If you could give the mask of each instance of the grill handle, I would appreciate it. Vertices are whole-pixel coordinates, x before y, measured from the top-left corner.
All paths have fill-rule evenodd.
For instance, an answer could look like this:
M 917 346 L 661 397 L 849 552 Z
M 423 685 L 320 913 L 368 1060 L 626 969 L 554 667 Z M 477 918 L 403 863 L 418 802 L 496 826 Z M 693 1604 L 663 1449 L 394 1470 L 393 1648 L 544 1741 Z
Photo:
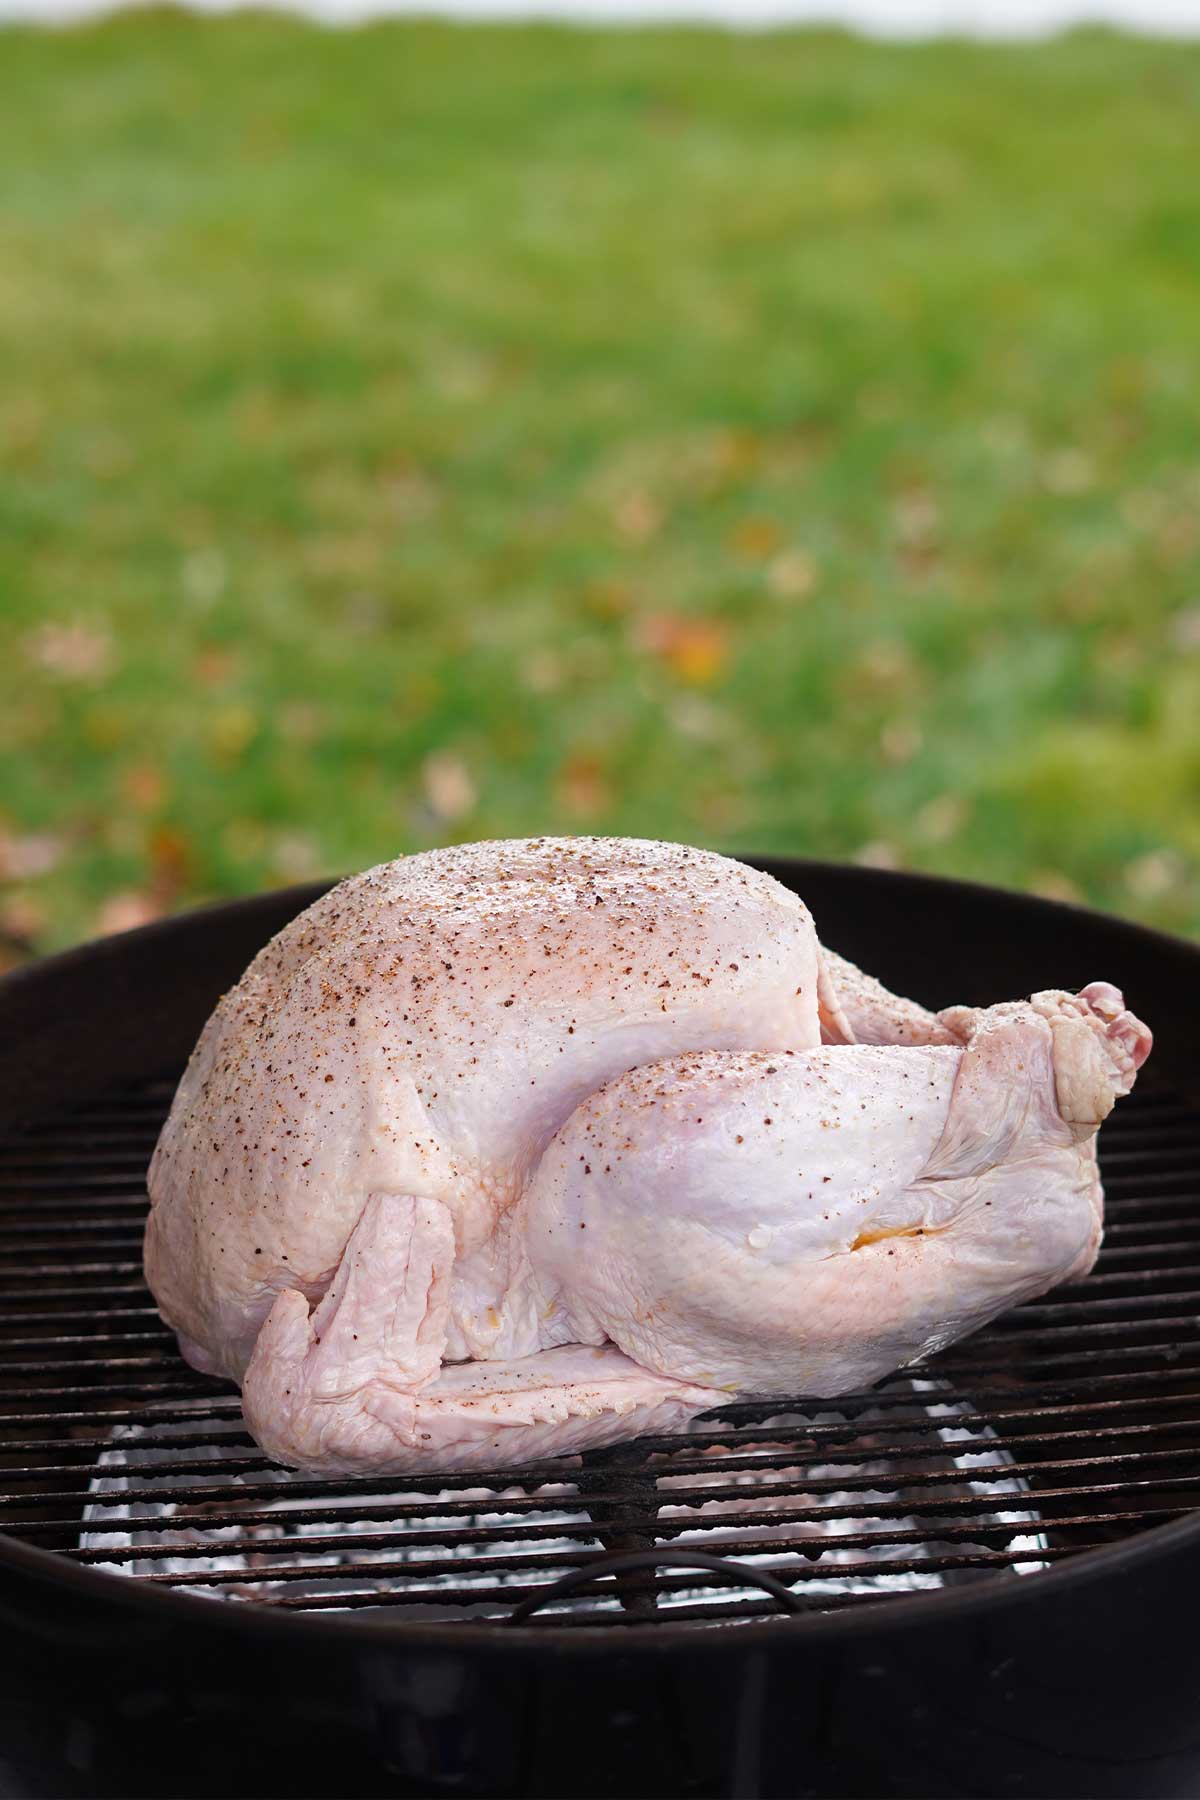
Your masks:
M 585 1583 L 609 1575 L 613 1576 L 666 1565 L 682 1568 L 700 1569 L 724 1575 L 739 1583 L 756 1586 L 768 1594 L 788 1613 L 799 1613 L 805 1610 L 804 1604 L 786 1585 L 770 1574 L 738 1560 L 703 1551 L 665 1548 L 602 1556 L 572 1571 L 517 1606 L 503 1622 L 507 1627 L 522 1624 L 547 1603 L 567 1595 Z

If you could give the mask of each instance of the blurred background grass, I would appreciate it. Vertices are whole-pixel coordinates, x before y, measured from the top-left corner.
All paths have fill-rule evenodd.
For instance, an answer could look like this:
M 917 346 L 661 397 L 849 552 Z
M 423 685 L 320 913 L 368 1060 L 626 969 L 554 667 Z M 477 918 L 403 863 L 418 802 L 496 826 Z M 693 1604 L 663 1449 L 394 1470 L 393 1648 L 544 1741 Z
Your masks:
M 1091 32 L 1024 47 L 871 44 L 834 32 L 761 37 L 386 24 L 335 35 L 291 20 L 146 12 L 67 32 L 0 31 L 0 955 L 7 961 L 198 900 L 350 868 L 440 841 L 545 830 L 621 831 L 960 873 L 1091 901 L 1181 930 L 1200 929 L 1200 49 Z

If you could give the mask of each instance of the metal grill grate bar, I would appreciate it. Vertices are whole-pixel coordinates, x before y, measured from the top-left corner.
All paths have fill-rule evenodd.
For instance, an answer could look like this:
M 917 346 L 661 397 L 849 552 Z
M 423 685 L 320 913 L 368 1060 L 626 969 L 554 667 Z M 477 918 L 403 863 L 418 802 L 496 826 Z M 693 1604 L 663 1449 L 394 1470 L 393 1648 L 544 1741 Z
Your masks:
M 246 1436 L 234 1392 L 182 1364 L 140 1278 L 145 1166 L 172 1091 L 158 1082 L 31 1131 L 0 1148 L 0 1523 L 78 1564 L 127 1570 L 129 1578 L 291 1610 L 397 1608 L 404 1616 L 501 1617 L 568 1570 L 587 1569 L 618 1543 L 699 1545 L 769 1570 L 815 1608 L 835 1610 L 949 1580 L 1009 1579 L 1200 1508 L 1200 1116 L 1179 1101 L 1152 1094 L 1123 1103 L 1101 1135 L 1109 1221 L 1100 1265 L 1084 1282 L 1026 1306 L 907 1377 L 837 1400 L 730 1404 L 688 1434 L 492 1474 L 340 1479 L 284 1476 Z M 726 1575 L 658 1570 L 589 1586 L 553 1604 L 554 1624 L 627 1625 L 659 1616 L 698 1623 L 769 1616 L 774 1603 L 738 1582 L 736 1568 Z
M 1029 1561 L 1029 1549 L 1013 1550 L 975 1550 L 958 1554 L 932 1554 L 915 1561 L 858 1559 L 841 1565 L 844 1572 L 860 1578 L 964 1568 L 1002 1568 Z M 580 1568 L 602 1560 L 593 1553 L 553 1553 L 536 1556 L 479 1556 L 471 1558 L 472 1573 L 511 1572 L 515 1567 L 521 1575 L 554 1579 L 568 1568 Z M 381 1559 L 371 1562 L 371 1571 L 379 1578 L 412 1577 L 414 1585 L 408 1591 L 391 1594 L 392 1603 L 423 1602 L 433 1597 L 432 1592 L 416 1583 L 460 1575 L 463 1563 L 460 1558 L 431 1559 L 426 1563 Z M 145 1575 L 145 1581 L 179 1587 L 227 1586 L 245 1582 L 245 1572 L 203 1571 Z M 318 1581 L 328 1577 L 328 1568 L 319 1562 L 256 1573 L 256 1580 L 265 1585 Z M 824 1570 L 775 1564 L 767 1567 L 792 1587 L 828 1579 Z M 706 1538 L 706 1546 L 716 1554 L 746 1555 L 748 1547 L 743 1539 Z M 793 1543 L 772 1541 L 762 1546 L 776 1553 L 803 1553 L 804 1539 Z M 1074 1552 L 1064 1550 L 1051 1553 L 1051 1560 Z
M 1083 1429 L 1004 1434 L 1007 1449 L 1024 1451 L 1038 1444 L 1094 1443 L 1104 1440 L 1124 1442 L 1140 1436 L 1157 1443 L 1165 1437 L 1182 1436 L 1190 1440 L 1182 1450 L 1152 1449 L 1146 1456 L 1194 1456 L 1200 1440 L 1200 1415 L 1179 1420 L 1143 1425 L 1110 1425 Z M 944 1456 L 944 1445 L 935 1432 L 933 1438 L 867 1448 L 835 1441 L 838 1467 L 893 1461 L 902 1464 Z M 18 1469 L 0 1469 L 0 1489 L 69 1471 L 72 1477 L 104 1475 L 104 1464 L 95 1460 L 88 1445 L 80 1443 L 77 1450 L 89 1460 L 73 1467 L 65 1463 L 28 1465 Z M 126 1480 L 140 1474 L 162 1479 L 197 1474 L 195 1460 L 141 1460 L 132 1455 L 122 1458 L 121 1471 Z M 259 1453 L 204 1460 L 203 1471 L 207 1479 L 271 1472 L 274 1467 Z M 971 1421 L 959 1418 L 954 1429 L 963 1434 L 957 1450 L 961 1457 L 989 1453 L 989 1437 L 966 1438 Z M 214 1444 L 212 1434 L 194 1434 L 156 1440 L 173 1448 Z M 48 1503 L 57 1497 L 52 1491 L 23 1496 L 20 1492 L 0 1497 L 0 1504 Z M 778 1441 L 783 1434 L 777 1428 L 760 1427 L 750 1434 L 756 1442 Z M 7 1452 L 44 1449 L 48 1440 L 32 1440 L 5 1445 Z M 385 1509 L 362 1504 L 356 1505 L 356 1517 L 389 1516 Z M 722 1432 L 715 1441 L 736 1450 L 738 1437 Z M 800 1453 L 793 1443 L 779 1461 L 788 1467 Z M 316 1513 L 305 1509 L 300 1518 L 337 1517 L 338 1512 Z M 1097 1456 L 1081 1460 L 1097 1466 L 1113 1459 Z M 203 1490 L 206 1501 L 220 1490 L 206 1485 Z M 234 1495 L 244 1498 L 246 1488 L 239 1482 Z M 746 1466 L 758 1469 L 765 1463 L 757 1458 Z M 91 1504 L 97 1509 L 108 1503 L 97 1497 Z M 1033 1464 L 1023 1460 L 1023 1473 L 1028 1474 Z M 139 1448 L 146 1448 L 149 1440 L 139 1436 Z M 805 1455 L 812 1434 L 805 1431 Z M 172 1488 L 171 1498 L 177 1502 L 182 1496 Z M 153 1489 L 150 1498 L 160 1497 L 162 1489 Z M 672 1440 L 656 1440 L 665 1449 Z M 239 1518 L 245 1523 L 249 1515 L 239 1512 Z M 875 1426 L 873 1436 L 887 1428 Z M 253 1443 L 243 1433 L 240 1442 Z
M 350 1552 L 363 1557 L 375 1549 L 445 1547 L 447 1531 L 378 1532 L 271 1539 L 255 1535 L 253 1555 L 292 1552 Z M 807 1522 L 802 1511 L 739 1513 L 739 1535 L 727 1541 L 744 1552 L 753 1547 L 794 1552 L 819 1561 L 828 1546 L 811 1536 L 791 1539 L 778 1536 L 779 1528 Z M 186 1544 L 74 1548 L 62 1552 L 75 1560 L 91 1564 L 195 1558 L 211 1559 L 223 1546 L 200 1542 Z M 597 1528 L 590 1519 L 583 1523 L 507 1525 L 490 1528 L 462 1528 L 453 1534 L 455 1546 L 581 1536 L 594 1540 Z M 850 1531 L 836 1535 L 836 1550 L 912 1547 L 924 1553 L 931 1541 L 928 1531 L 898 1527 L 890 1531 Z M 1019 1523 L 1000 1528 L 974 1521 L 968 1524 L 947 1521 L 938 1523 L 937 1541 L 979 1544 L 992 1539 L 1010 1540 L 1024 1536 L 1029 1527 Z M 665 1539 L 693 1534 L 706 1521 L 694 1516 L 658 1519 L 654 1536 Z M 1094 1534 L 1102 1516 L 1092 1512 L 1077 1517 L 1055 1518 L 1055 1532 L 1080 1531 Z M 414 1574 L 428 1572 L 427 1563 L 413 1560 L 408 1565 Z M 1145 1509 L 1108 1517 L 1148 1517 Z M 1016 1553 L 1019 1560 L 1029 1561 L 1032 1553 L 1027 1546 Z M 1060 1547 L 1063 1555 L 1079 1550 L 1078 1543 Z M 1048 1554 L 1046 1546 L 1035 1552 L 1039 1562 Z M 909 1573 L 923 1560 L 919 1555 L 911 1561 Z M 706 1531 L 705 1548 L 712 1548 L 713 1538 Z M 279 1523 L 280 1514 L 269 1514 L 270 1523 Z M 756 1530 L 768 1535 L 751 1537 Z
M 1076 1378 L 1068 1382 L 1043 1383 L 1030 1390 L 1041 1404 L 1013 1405 L 983 1416 L 996 1427 L 1012 1420 L 1055 1412 L 1092 1415 L 1108 1405 L 1124 1410 L 1132 1406 L 1171 1407 L 1197 1398 L 1196 1394 L 1174 1397 L 1166 1393 L 1164 1384 L 1176 1380 L 1195 1380 L 1195 1368 L 1189 1364 L 1154 1373 L 1154 1392 L 1137 1394 L 1112 1402 L 1078 1402 L 1069 1406 L 1048 1406 L 1053 1399 L 1066 1400 L 1080 1393 L 1146 1388 L 1147 1376 L 1140 1372 Z M 195 1404 L 152 1401 L 136 1407 L 95 1407 L 85 1410 L 60 1409 L 0 1414 L 0 1430 L 42 1424 L 69 1428 L 74 1433 L 95 1423 L 101 1441 L 108 1442 L 111 1428 L 121 1425 L 143 1426 L 147 1420 L 159 1423 L 188 1423 L 196 1418 Z M 1012 1402 L 1015 1391 L 1011 1380 L 990 1384 L 981 1379 L 968 1392 L 948 1387 L 938 1393 L 938 1406 L 974 1405 L 991 1390 Z M 890 1392 L 886 1389 L 869 1394 L 848 1396 L 837 1403 L 840 1412 L 859 1407 L 912 1407 L 911 1394 Z M 238 1398 L 225 1392 L 208 1400 L 204 1413 L 241 1420 Z M 516 1480 L 530 1475 L 527 1467 L 510 1471 L 496 1471 L 492 1479 Z M 828 1402 L 809 1403 L 809 1411 L 824 1409 Z M 721 1408 L 722 1416 L 734 1416 L 735 1408 Z M 803 1402 L 791 1402 L 793 1411 L 804 1411 Z M 933 1361 L 925 1367 L 939 1372 L 942 1364 Z M 669 1440 L 670 1447 L 679 1448 L 679 1437 Z M 43 1400 L 47 1390 L 37 1390 L 35 1397 Z M 809 1436 L 812 1428 L 805 1424 L 804 1435 Z
M 1022 1463 L 1023 1476 L 1076 1469 L 1109 1473 L 1122 1464 L 1187 1460 L 1194 1465 L 1195 1453 L 1189 1446 L 1118 1453 L 1107 1457 L 1044 1459 Z M 202 1485 L 173 1487 L 168 1495 L 174 1506 L 202 1505 L 207 1513 L 221 1501 L 272 1497 L 279 1492 L 276 1484 L 246 1482 L 235 1488 Z M 757 1457 L 721 1456 L 718 1464 L 724 1473 L 752 1472 L 756 1474 L 795 1469 L 797 1452 L 789 1449 Z M 879 1486 L 878 1471 L 866 1476 L 846 1474 L 833 1477 L 805 1476 L 804 1490 L 812 1494 L 874 1492 Z M 919 1504 L 914 1491 L 938 1485 L 961 1485 L 962 1471 L 957 1469 L 904 1472 L 904 1486 L 911 1499 L 910 1511 Z M 94 1497 L 92 1509 L 162 1501 L 163 1488 L 130 1485 L 111 1501 Z M 681 1468 L 673 1464 L 662 1472 L 676 1480 L 685 1475 L 707 1475 L 714 1465 L 711 1461 L 683 1459 Z M 972 1473 L 972 1484 L 982 1487 L 1011 1481 L 1011 1470 L 1005 1465 L 999 1469 L 982 1469 Z M 23 1496 L 19 1504 L 51 1505 L 71 1501 L 74 1492 L 48 1491 Z M 703 1488 L 704 1500 L 741 1498 L 741 1490 L 733 1484 Z M 620 1504 L 622 1495 L 588 1487 L 589 1504 Z M 301 1480 L 288 1484 L 288 1493 L 298 1497 L 322 1490 L 316 1484 Z M 1200 1485 L 1200 1474 L 1163 1477 L 1171 1486 Z M 236 1512 L 220 1521 L 238 1523 Z M 855 1516 L 848 1506 L 840 1516 Z M 204 1519 L 205 1525 L 215 1523 L 215 1515 Z M 14 1503 L 4 1497 L 0 1507 Z M 1089 1485 L 1089 1492 L 1101 1491 L 1094 1485 Z

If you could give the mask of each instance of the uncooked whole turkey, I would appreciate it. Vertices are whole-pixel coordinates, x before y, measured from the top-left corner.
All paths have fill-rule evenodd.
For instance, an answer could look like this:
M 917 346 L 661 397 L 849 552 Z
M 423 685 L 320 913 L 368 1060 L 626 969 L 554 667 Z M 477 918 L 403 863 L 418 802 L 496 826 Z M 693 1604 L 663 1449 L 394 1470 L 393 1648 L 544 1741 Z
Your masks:
M 715 853 L 639 839 L 540 838 L 469 845 L 405 857 L 340 883 L 285 928 L 219 1003 L 189 1062 L 152 1162 L 144 1264 L 153 1293 L 190 1363 L 241 1382 L 247 1425 L 278 1462 L 328 1472 L 487 1468 L 675 1428 L 733 1396 L 832 1396 L 858 1389 L 972 1331 L 1004 1309 L 1092 1267 L 1103 1227 L 1094 1133 L 1149 1052 L 1151 1035 L 1106 982 L 987 1008 L 925 1012 L 822 947 L 803 901 L 766 875 Z M 881 917 L 881 943 L 905 923 Z

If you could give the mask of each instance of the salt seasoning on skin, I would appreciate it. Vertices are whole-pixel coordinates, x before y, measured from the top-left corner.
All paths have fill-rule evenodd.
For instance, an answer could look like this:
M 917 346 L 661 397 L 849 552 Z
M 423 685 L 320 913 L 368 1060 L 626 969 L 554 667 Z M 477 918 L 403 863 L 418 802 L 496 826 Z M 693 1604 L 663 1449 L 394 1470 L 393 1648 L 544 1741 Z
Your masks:
M 738 1319 L 720 1321 L 728 1296 L 747 1292 L 768 1350 L 796 1386 L 798 1314 L 792 1256 L 803 1224 L 810 1261 L 874 1255 L 856 1240 L 945 1113 L 967 1028 L 894 998 L 819 947 L 803 904 L 767 877 L 708 853 L 637 841 L 532 839 L 408 857 L 341 884 L 271 943 L 216 1011 L 187 1072 L 152 1169 L 146 1270 L 165 1315 L 210 1365 L 243 1379 L 249 1421 L 270 1453 L 314 1468 L 468 1466 L 497 1452 L 469 1426 L 484 1388 L 511 1460 L 680 1423 L 707 1402 L 719 1374 L 765 1376 L 737 1368 Z M 715 1210 L 682 1207 L 681 1161 L 717 1142 L 735 1163 Z M 560 1149 L 578 1131 L 570 1167 L 588 1204 L 536 1230 Z M 888 1025 L 905 1041 L 898 1082 L 853 1048 L 816 1049 Z M 689 1345 L 688 1314 L 703 1293 L 714 1337 Z M 639 1261 L 622 1298 L 614 1220 Z M 575 1284 L 538 1245 L 555 1246 L 601 1289 Z M 753 1282 L 727 1261 L 735 1253 L 753 1260 Z M 912 1255 L 897 1236 L 882 1254 Z M 921 1082 L 911 1058 L 934 1059 Z M 822 1329 L 810 1307 L 805 1343 Z M 735 1219 L 739 1193 L 753 1216 Z

